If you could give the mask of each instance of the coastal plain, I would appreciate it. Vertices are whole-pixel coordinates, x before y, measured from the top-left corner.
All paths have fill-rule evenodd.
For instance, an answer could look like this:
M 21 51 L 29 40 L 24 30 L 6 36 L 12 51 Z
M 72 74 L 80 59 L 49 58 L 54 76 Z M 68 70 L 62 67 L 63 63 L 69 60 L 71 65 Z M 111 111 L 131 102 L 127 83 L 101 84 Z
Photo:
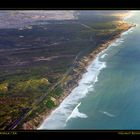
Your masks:
M 38 127 L 49 114 L 66 98 L 77 85 L 82 76 L 86 71 L 87 66 L 94 60 L 97 54 L 108 47 L 110 43 L 120 36 L 120 34 L 134 26 L 123 21 L 123 19 L 130 11 L 105 11 L 91 10 L 83 11 L 77 11 L 73 12 L 75 18 L 68 18 L 60 20 L 50 19 L 40 19 L 35 22 L 22 26 L 24 27 L 8 28 L 1 26 L 0 31 L 0 130 L 22 130 L 37 129 Z M 28 15 L 28 12 L 22 12 L 22 16 Z M 20 12 L 14 13 L 14 15 L 21 14 Z M 38 14 L 34 13 L 31 16 Z

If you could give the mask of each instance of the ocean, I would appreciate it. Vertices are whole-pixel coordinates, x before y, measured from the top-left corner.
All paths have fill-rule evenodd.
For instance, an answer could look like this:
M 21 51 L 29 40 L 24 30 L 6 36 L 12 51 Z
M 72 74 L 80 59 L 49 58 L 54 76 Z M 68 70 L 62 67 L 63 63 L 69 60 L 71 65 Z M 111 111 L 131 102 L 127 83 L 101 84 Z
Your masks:
M 87 72 L 83 76 L 80 82 L 79 81 L 79 86 L 74 89 L 68 97 L 61 103 L 59 107 L 54 110 L 51 114 L 42 124 L 38 129 L 43 129 L 47 130 L 50 129 L 56 130 L 60 129 L 65 130 L 81 130 L 79 129 L 88 130 L 133 130 L 140 129 L 140 26 L 140 21 L 139 14 L 140 16 L 140 11 L 132 11 L 131 16 L 126 19 L 125 20 L 131 23 L 135 23 L 137 26 L 123 33 L 120 38 L 111 44 L 107 49 L 100 53 L 87 69 Z

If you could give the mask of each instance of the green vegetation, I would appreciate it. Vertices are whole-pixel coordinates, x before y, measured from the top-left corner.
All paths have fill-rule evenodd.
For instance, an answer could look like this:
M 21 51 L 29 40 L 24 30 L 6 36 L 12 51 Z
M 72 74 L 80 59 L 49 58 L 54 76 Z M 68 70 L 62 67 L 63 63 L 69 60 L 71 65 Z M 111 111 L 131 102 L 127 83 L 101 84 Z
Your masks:
M 57 86 L 52 92 L 54 96 L 59 96 L 63 94 L 63 90 L 61 86 Z
M 29 95 L 29 93 L 38 92 L 43 92 L 43 93 L 47 91 L 47 88 L 49 83 L 47 79 L 43 78 L 38 80 L 34 79 L 31 79 L 27 81 L 21 82 L 20 82 L 13 86 L 15 87 L 12 88 L 12 92 L 14 93 L 18 93 L 16 94 L 20 93 L 24 94 L 28 93 Z
M 53 109 L 51 108 L 55 107 L 55 105 L 53 101 L 49 99 L 48 100 L 46 104 L 46 105 L 49 109 Z
M 4 83 L 0 84 L 0 94 L 4 94 L 8 92 L 8 83 Z

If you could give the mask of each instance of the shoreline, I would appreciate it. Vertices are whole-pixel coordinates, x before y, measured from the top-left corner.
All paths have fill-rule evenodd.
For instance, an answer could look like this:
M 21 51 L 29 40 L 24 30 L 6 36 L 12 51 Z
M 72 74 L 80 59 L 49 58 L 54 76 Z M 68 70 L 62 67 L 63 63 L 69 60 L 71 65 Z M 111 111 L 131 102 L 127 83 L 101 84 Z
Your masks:
M 83 74 L 86 73 L 86 70 L 89 65 L 96 59 L 97 55 L 106 49 L 114 42 L 119 38 L 121 37 L 121 34 L 127 31 L 133 27 L 137 26 L 132 24 L 127 23 L 127 27 L 123 30 L 119 32 L 115 35 L 109 40 L 106 40 L 105 43 L 99 45 L 97 49 L 96 49 L 92 52 L 86 56 L 82 58 L 82 60 L 78 62 L 80 69 L 79 73 L 78 73 L 75 81 L 73 78 L 74 84 L 71 85 L 71 87 L 66 88 L 63 94 L 60 98 L 56 99 L 58 100 L 58 102 L 57 106 L 50 110 L 46 110 L 33 119 L 34 120 L 33 123 L 31 119 L 31 123 L 32 122 L 30 125 L 30 121 L 23 124 L 23 129 L 26 130 L 35 130 L 39 128 L 42 124 L 51 114 L 52 113 L 56 110 L 67 96 L 69 96 L 73 89 L 77 87 L 79 83 L 79 82 L 82 78 Z M 36 121 L 36 125 L 35 123 Z

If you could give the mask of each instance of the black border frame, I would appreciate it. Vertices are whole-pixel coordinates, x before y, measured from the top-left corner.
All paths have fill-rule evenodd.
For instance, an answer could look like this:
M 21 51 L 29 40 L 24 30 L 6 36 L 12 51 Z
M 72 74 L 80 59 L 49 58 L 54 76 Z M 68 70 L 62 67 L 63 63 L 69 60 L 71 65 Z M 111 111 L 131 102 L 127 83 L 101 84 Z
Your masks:
M 58 1 L 50 0 L 2 0 L 0 6 L 0 10 L 140 10 L 140 6 L 138 0 L 129 1 L 119 0 L 91 0 L 63 0 L 56 0 Z M 22 131 L 18 130 L 10 131 L 0 131 L 0 138 L 4 136 L 15 139 L 17 137 L 21 138 L 30 137 L 38 137 L 39 139 L 44 138 L 49 139 L 79 139 L 81 138 L 86 139 L 90 138 L 92 139 L 96 139 L 107 138 L 112 140 L 115 138 L 121 138 L 125 139 L 126 138 L 130 138 L 139 137 L 140 135 L 140 130 L 34 130 L 30 131 L 28 130 Z

